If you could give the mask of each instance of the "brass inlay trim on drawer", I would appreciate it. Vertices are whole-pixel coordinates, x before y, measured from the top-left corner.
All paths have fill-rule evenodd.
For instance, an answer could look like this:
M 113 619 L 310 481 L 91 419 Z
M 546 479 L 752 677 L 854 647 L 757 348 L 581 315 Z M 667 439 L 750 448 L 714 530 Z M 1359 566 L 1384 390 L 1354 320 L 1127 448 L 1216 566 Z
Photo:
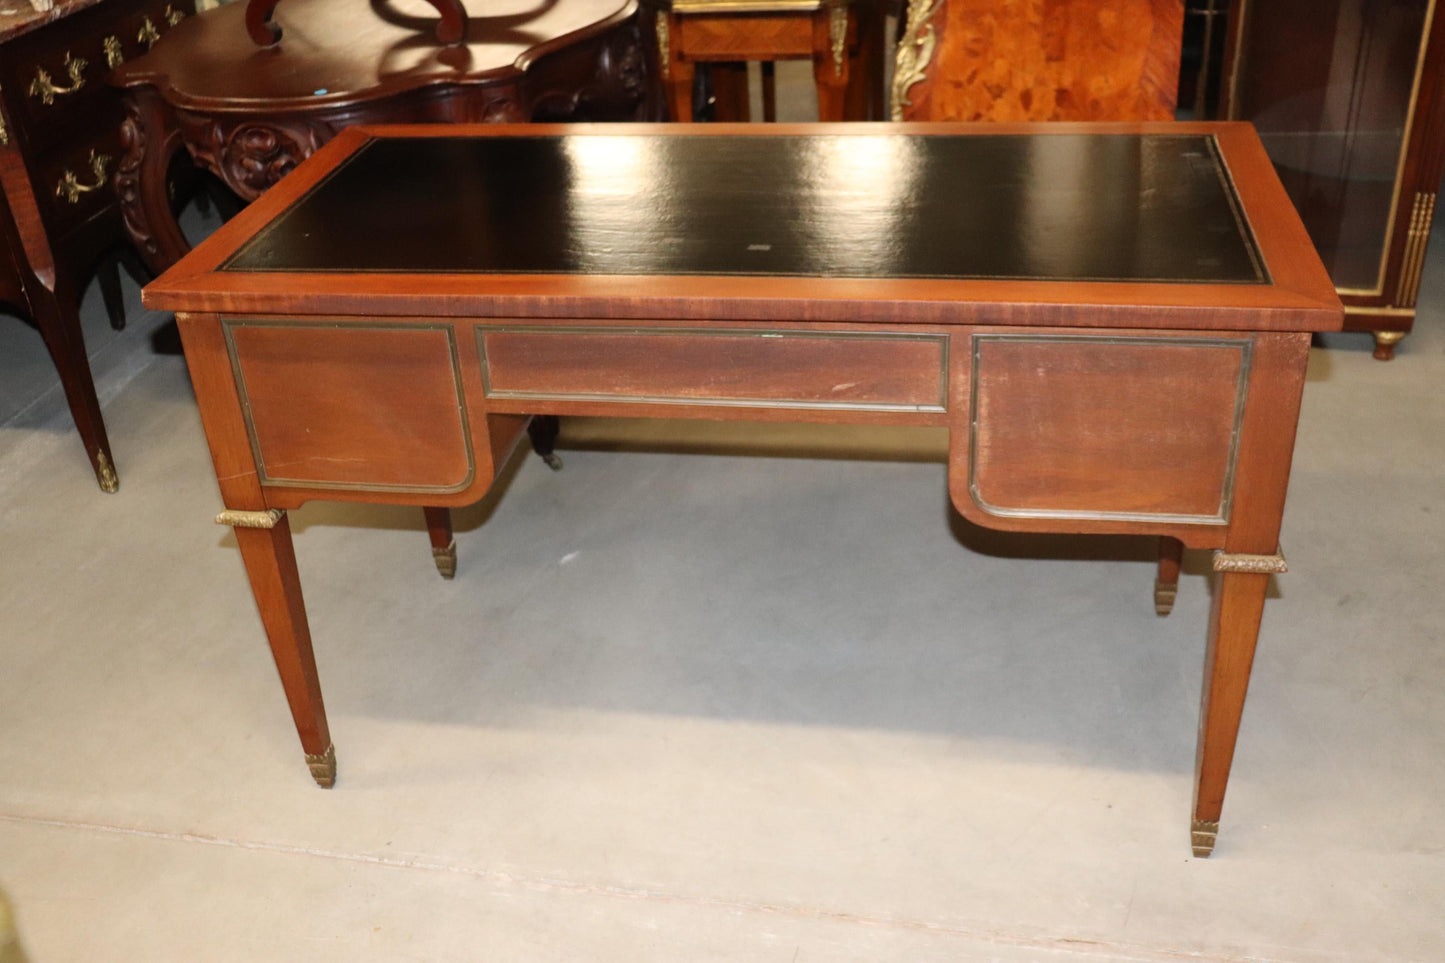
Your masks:
M 971 355 L 969 417 L 968 492 L 975 503 L 987 513 L 1001 517 L 1045 519 L 1220 525 L 1228 522 L 1231 507 L 1239 443 L 1247 395 L 1253 345 L 1252 339 L 1135 337 L 1083 335 L 973 334 L 971 340 Z M 983 498 L 978 489 L 977 473 L 980 348 L 984 342 L 1040 343 L 1078 343 L 1232 348 L 1240 351 L 1241 356 L 1236 389 L 1234 416 L 1218 512 L 1213 515 L 1008 508 L 992 505 Z
M 466 490 L 476 477 L 476 462 L 464 393 L 454 326 L 446 323 L 422 324 L 380 323 L 357 321 L 314 321 L 230 318 L 221 318 L 221 324 L 236 388 L 241 404 L 243 420 L 261 484 L 276 487 L 309 488 L 342 491 L 398 492 L 447 494 Z M 379 484 L 276 477 L 268 475 L 260 447 L 232 330 L 239 327 L 362 329 L 415 331 L 420 330 L 443 331 L 447 339 L 468 471 L 462 481 L 451 486 L 435 486 L 400 484 Z
M 943 412 L 947 411 L 949 339 L 946 335 L 905 332 L 868 332 L 812 330 L 782 331 L 775 329 L 733 329 L 669 327 L 558 326 L 541 325 L 477 325 L 475 331 L 485 398 L 503 399 L 595 402 L 779 409 L 809 409 L 898 412 Z M 687 397 L 610 393 L 537 392 L 497 389 L 493 386 L 485 338 L 493 333 L 650 336 L 657 335 L 700 337 L 750 337 L 770 339 L 790 339 L 908 341 L 936 343 L 939 349 L 938 400 L 936 404 L 911 404 L 887 402 L 860 402 L 765 398 Z

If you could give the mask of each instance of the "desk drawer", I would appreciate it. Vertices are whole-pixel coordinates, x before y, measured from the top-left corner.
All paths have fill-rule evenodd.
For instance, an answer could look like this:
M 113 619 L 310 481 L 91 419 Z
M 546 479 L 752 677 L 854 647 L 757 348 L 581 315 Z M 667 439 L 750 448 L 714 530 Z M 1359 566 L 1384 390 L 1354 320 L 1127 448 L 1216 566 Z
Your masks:
M 639 329 L 598 326 L 515 326 L 478 326 L 477 337 L 487 397 L 550 400 L 891 411 L 944 411 L 947 391 L 947 338 L 933 334 L 799 330 L 684 328 Z

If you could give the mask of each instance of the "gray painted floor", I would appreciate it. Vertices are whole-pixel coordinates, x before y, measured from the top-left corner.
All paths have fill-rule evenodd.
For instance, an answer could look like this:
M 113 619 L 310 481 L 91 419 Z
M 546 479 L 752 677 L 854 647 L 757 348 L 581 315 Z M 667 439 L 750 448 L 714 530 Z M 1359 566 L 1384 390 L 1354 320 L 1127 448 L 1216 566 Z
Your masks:
M 309 780 L 230 533 L 210 523 L 220 503 L 182 359 L 151 349 L 162 317 L 142 311 L 131 287 L 131 326 L 113 336 L 94 297 L 85 324 L 122 483 L 118 495 L 98 492 L 34 331 L 0 323 L 0 872 L 33 962 L 148 960 L 1130 960 L 1431 961 L 1445 958 L 1445 596 L 1440 544 L 1445 543 L 1445 238 L 1435 238 L 1418 328 L 1391 365 L 1370 360 L 1368 337 L 1340 336 L 1313 355 L 1284 538 L 1292 568 L 1270 603 L 1217 852 L 1195 861 L 1186 843 L 1208 587 L 1204 558 L 1191 556 L 1173 616 L 1153 616 L 1148 542 L 1008 538 L 965 526 L 949 510 L 937 433 L 570 421 L 562 473 L 522 457 L 489 501 L 459 514 L 459 575 L 446 583 L 435 574 L 418 510 L 316 503 L 292 515 L 340 768 L 337 788 L 323 793 Z

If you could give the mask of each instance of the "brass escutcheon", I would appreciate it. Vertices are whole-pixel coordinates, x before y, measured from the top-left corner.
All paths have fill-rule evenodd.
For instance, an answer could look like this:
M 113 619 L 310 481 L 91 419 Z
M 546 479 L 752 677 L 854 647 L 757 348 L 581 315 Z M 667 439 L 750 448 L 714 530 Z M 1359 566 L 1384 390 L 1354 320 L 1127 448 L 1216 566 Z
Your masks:
M 103 47 L 108 67 L 113 69 L 121 64 L 125 59 L 120 41 L 116 36 L 111 35 L 104 38 Z
M 171 26 L 175 26 L 185 18 L 186 14 L 183 12 L 175 10 L 172 6 L 168 5 L 165 9 L 163 16 L 167 24 Z
M 153 45 L 160 37 L 160 33 L 150 18 L 146 17 L 137 35 L 137 40 L 149 46 Z

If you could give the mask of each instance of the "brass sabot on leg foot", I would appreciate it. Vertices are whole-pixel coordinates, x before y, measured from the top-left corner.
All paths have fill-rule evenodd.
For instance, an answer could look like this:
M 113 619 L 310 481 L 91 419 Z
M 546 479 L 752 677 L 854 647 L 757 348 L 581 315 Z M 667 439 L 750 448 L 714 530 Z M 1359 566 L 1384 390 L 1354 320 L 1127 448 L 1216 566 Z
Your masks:
M 317 755 L 307 754 L 305 758 L 310 771 L 318 786 L 328 789 L 334 787 L 337 768 L 334 744 L 327 747 L 324 753 Z
M 1191 841 L 1194 856 L 1198 858 L 1208 858 L 1213 851 L 1218 831 L 1219 822 L 1208 822 L 1195 819 L 1192 824 Z
M 560 471 L 563 467 L 563 461 L 560 456 L 552 452 L 539 455 L 552 471 Z
M 1177 583 L 1166 583 L 1156 578 L 1154 588 L 1154 602 L 1157 616 L 1166 617 L 1171 613 L 1177 594 Z
M 432 548 L 435 563 L 438 571 L 444 579 L 453 579 L 456 569 L 456 543 L 453 539 L 445 548 Z
M 102 491 L 109 493 L 115 493 L 118 489 L 118 475 L 104 451 L 97 453 L 97 480 Z

